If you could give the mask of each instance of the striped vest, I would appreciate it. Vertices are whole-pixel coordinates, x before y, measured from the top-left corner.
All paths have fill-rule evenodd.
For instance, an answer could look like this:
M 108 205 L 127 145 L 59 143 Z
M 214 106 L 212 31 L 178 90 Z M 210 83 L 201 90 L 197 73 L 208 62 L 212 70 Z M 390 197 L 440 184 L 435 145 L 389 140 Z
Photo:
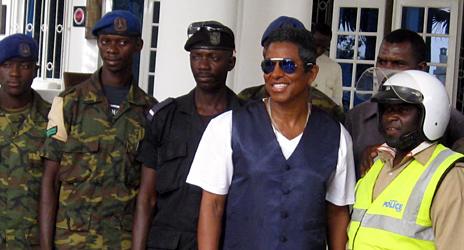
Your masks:
M 376 199 L 372 201 L 374 185 L 384 165 L 382 161 L 377 160 L 365 177 L 359 180 L 356 187 L 356 201 L 353 207 L 352 218 L 348 231 L 349 239 L 349 249 L 406 249 L 410 250 L 417 249 L 436 249 L 434 239 L 430 211 L 434 195 L 442 178 L 458 159 L 464 156 L 438 144 L 428 162 L 424 165 L 414 160 L 388 185 Z

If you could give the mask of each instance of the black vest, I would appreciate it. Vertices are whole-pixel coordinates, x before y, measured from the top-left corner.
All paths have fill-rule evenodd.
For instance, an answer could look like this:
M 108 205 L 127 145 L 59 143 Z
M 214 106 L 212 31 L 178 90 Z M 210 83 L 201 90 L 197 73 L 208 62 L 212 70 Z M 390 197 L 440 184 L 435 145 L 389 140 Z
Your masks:
M 233 112 L 232 125 L 232 143 L 234 172 L 227 202 L 224 241 L 224 249 L 325 249 L 327 224 L 325 199 L 327 182 L 334 172 L 338 161 L 338 151 L 340 139 L 340 125 L 322 111 L 313 107 L 308 122 L 298 145 L 288 160 L 285 159 L 272 128 L 271 122 L 263 102 L 255 102 Z

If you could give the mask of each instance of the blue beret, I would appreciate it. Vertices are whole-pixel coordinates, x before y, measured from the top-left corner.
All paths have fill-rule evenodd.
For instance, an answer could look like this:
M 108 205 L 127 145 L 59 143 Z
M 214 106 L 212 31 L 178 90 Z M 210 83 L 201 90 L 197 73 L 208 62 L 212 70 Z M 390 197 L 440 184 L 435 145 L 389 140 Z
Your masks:
M 6 37 L 0 41 L 0 64 L 2 64 L 6 61 L 13 58 L 18 58 L 31 61 L 37 62 L 38 56 L 38 46 L 36 42 L 32 37 L 23 34 L 14 34 Z
M 232 30 L 228 27 L 219 22 L 215 21 L 203 21 L 191 23 L 188 28 L 187 33 L 189 37 L 184 46 L 185 51 L 190 51 L 191 49 L 198 48 L 218 49 L 225 50 L 234 50 L 235 48 L 234 35 Z
M 292 17 L 284 16 L 280 16 L 269 24 L 269 25 L 264 32 L 261 41 L 261 45 L 264 46 L 264 43 L 268 38 L 271 32 L 278 29 L 288 27 L 292 27 L 298 29 L 305 29 L 305 26 L 297 19 Z
M 110 34 L 126 36 L 141 36 L 141 24 L 139 19 L 135 15 L 128 11 L 124 10 L 114 10 L 106 14 L 97 22 L 93 28 L 92 33 L 94 36 L 98 36 L 100 34 Z

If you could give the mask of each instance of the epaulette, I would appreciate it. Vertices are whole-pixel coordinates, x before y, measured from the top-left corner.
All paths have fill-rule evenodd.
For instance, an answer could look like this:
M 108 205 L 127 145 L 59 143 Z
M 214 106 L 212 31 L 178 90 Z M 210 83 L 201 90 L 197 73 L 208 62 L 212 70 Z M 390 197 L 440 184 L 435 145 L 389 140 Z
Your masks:
M 151 122 L 153 119 L 156 113 L 174 101 L 174 98 L 170 97 L 161 102 L 154 105 L 149 111 L 147 115 L 147 120 Z

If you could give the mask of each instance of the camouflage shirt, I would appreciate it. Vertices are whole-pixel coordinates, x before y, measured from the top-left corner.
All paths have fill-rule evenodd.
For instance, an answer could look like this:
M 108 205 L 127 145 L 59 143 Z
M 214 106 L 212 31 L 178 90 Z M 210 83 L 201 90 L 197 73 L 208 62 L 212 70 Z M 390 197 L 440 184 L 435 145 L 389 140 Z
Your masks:
M 38 237 L 39 228 L 37 220 L 40 185 L 43 170 L 39 153 L 39 150 L 45 140 L 45 131 L 47 123 L 47 115 L 50 108 L 50 104 L 46 102 L 34 91 L 32 104 L 25 111 L 10 113 L 0 109 L 0 222 L 0 249 L 28 249 L 39 244 Z
M 54 99 L 49 116 L 49 122 L 47 128 L 47 139 L 41 153 L 43 157 L 60 163 L 58 178 L 61 183 L 56 223 L 55 244 L 57 248 L 72 249 L 129 249 L 131 244 L 131 234 L 132 216 L 140 179 L 140 164 L 134 161 L 139 144 L 144 136 L 144 127 L 146 114 L 156 101 L 141 90 L 136 83 L 132 82 L 126 99 L 121 103 L 118 111 L 113 116 L 107 99 L 103 93 L 100 81 L 100 71 L 97 71 L 87 80 L 64 92 Z
M 309 98 L 312 104 L 313 105 L 321 109 L 326 112 L 339 122 L 343 123 L 344 119 L 344 113 L 341 107 L 335 103 L 332 99 L 319 90 L 313 87 L 310 87 L 310 96 Z M 243 100 L 256 100 L 268 97 L 265 87 L 265 85 L 259 85 L 242 90 L 237 96 Z

